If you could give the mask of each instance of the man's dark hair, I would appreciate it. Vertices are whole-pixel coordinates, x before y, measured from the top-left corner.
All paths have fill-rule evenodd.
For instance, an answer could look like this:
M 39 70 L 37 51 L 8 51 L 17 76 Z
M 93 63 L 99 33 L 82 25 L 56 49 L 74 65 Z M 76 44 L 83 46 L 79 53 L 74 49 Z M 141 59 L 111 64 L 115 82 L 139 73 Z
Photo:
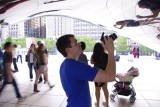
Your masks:
M 86 46 L 85 42 L 80 42 L 82 50 L 84 51 L 86 47 Z
M 60 53 L 65 57 L 67 57 L 66 48 L 72 47 L 70 46 L 70 42 L 71 44 L 70 38 L 75 36 L 72 34 L 67 34 L 65 35 L 64 35 L 59 38 L 58 39 L 56 43 L 57 48 Z
M 10 42 L 6 42 L 4 45 L 4 49 L 6 49 L 12 45 L 12 43 Z
M 15 44 L 13 44 L 14 48 L 17 48 L 17 45 Z

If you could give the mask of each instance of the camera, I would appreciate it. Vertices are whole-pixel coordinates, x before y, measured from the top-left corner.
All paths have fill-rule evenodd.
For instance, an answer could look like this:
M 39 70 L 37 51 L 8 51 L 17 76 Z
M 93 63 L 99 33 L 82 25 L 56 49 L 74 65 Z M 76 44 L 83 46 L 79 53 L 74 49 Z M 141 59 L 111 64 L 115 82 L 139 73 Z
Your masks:
M 113 41 L 117 39 L 118 38 L 116 34 L 114 33 L 110 35 L 109 34 L 110 39 L 111 37 Z M 100 40 L 104 42 L 104 37 L 106 37 L 107 40 L 109 38 L 107 37 L 109 36 L 104 36 L 105 33 L 103 32 Z

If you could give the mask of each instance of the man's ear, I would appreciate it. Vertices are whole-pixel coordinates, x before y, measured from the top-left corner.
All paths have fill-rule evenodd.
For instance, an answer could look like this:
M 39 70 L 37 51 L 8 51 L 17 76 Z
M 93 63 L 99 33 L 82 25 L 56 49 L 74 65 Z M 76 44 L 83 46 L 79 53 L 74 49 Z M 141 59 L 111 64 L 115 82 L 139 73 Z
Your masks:
M 66 48 L 65 50 L 68 56 L 69 50 L 70 52 L 69 48 Z

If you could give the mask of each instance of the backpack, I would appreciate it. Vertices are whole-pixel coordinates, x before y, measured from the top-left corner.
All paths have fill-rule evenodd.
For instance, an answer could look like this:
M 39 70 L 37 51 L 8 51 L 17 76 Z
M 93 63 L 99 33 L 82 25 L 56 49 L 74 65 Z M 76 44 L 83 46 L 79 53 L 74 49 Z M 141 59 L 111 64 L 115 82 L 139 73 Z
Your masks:
M 25 61 L 28 62 L 29 58 L 28 60 L 28 55 L 25 56 Z

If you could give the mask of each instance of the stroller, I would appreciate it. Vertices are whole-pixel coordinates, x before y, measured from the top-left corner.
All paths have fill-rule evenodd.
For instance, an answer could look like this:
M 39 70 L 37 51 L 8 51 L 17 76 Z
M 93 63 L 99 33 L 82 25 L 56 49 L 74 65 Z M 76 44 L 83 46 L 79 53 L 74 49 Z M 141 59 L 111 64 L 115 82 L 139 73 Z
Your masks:
M 112 89 L 113 87 L 112 92 L 114 93 L 110 95 L 110 99 L 113 100 L 114 100 L 115 96 L 118 95 L 129 96 L 130 94 L 130 103 L 134 103 L 136 99 L 136 93 L 134 88 L 132 84 L 132 80 L 136 77 L 139 76 L 139 72 L 138 68 L 136 68 L 132 66 L 128 71 L 128 72 L 124 74 L 120 73 L 119 72 L 116 76 L 119 80 L 118 82 L 116 79 L 116 83 L 113 85 Z

